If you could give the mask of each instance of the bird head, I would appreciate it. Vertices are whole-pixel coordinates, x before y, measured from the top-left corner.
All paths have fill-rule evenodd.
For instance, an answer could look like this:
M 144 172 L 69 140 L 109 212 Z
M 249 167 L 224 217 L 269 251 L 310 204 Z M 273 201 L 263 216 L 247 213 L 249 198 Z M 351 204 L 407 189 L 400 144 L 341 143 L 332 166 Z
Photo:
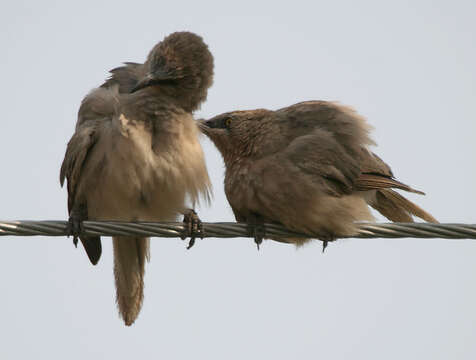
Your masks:
M 177 91 L 174 95 L 177 97 L 185 97 L 187 106 L 189 111 L 196 110 L 203 101 L 206 100 L 208 88 L 213 84 L 213 57 L 208 48 L 200 36 L 190 32 L 175 32 L 166 37 L 151 50 L 144 65 L 145 69 L 145 75 L 138 82 L 131 92 L 135 92 L 146 87 L 158 85 L 174 87 Z
M 218 115 L 208 120 L 199 120 L 199 127 L 202 132 L 209 137 L 221 153 L 226 162 L 230 159 L 237 157 L 258 156 L 268 140 L 272 136 L 269 131 L 272 130 L 272 111 L 261 109 L 256 110 L 240 111 L 230 112 Z

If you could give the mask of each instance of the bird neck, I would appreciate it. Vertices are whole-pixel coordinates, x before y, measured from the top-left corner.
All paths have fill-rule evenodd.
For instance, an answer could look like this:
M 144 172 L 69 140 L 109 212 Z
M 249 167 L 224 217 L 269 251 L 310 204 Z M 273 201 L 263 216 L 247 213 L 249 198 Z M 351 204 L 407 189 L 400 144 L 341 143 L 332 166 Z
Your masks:
M 160 84 L 141 90 L 149 96 L 161 96 L 159 97 L 166 96 L 173 100 L 174 103 L 185 111 L 190 113 L 198 109 L 200 104 L 205 100 L 206 96 L 203 95 L 201 91 L 197 91 L 197 89 L 189 87 L 186 82 L 182 81 L 175 81 L 177 82 Z
M 244 169 L 248 168 L 255 160 L 248 151 L 240 151 L 236 147 L 222 153 L 223 155 L 224 161 L 226 165 L 227 173 L 229 169 L 232 172 L 239 172 Z

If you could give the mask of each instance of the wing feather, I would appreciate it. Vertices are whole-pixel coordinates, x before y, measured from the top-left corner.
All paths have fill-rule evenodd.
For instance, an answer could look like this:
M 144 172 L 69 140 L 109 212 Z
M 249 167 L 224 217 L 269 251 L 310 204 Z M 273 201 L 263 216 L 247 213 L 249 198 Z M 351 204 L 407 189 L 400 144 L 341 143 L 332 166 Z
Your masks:
M 67 179 L 68 201 L 68 210 L 70 213 L 75 204 L 76 191 L 81 177 L 81 171 L 86 161 L 87 157 L 97 140 L 97 122 L 90 121 L 79 128 L 68 143 L 66 153 L 60 171 L 60 183 L 63 187 L 65 179 Z

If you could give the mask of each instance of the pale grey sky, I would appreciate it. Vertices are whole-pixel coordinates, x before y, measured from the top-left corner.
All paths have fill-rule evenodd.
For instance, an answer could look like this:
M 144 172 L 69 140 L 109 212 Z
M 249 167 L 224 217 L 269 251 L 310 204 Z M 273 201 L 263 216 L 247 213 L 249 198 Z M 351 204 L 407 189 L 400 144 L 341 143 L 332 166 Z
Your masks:
M 354 107 L 376 128 L 373 134 L 379 146 L 374 150 L 392 165 L 397 178 L 427 192 L 427 197 L 408 195 L 442 222 L 476 223 L 476 98 L 475 1 L 289 1 L 284 4 L 244 1 L 228 4 L 211 1 L 190 2 L 4 1 L 0 6 L 2 128 L 0 134 L 0 156 L 2 167 L 0 219 L 67 219 L 66 191 L 59 187 L 58 175 L 66 144 L 72 134 L 81 97 L 108 77 L 107 71 L 125 61 L 142 61 L 153 45 L 174 30 L 190 30 L 204 37 L 215 57 L 215 83 L 197 116 L 209 117 L 225 111 L 263 107 L 273 109 L 312 99 L 337 100 Z M 100 264 L 91 266 L 82 248 L 74 249 L 71 239 L 36 237 L 1 237 L 0 242 L 1 295 L 0 359 L 129 359 L 134 358 L 193 359 L 476 359 L 476 242 L 439 240 L 347 240 L 331 244 L 323 256 L 319 241 L 300 249 L 268 241 L 258 253 L 251 239 L 211 239 L 198 242 L 190 252 L 179 239 L 152 239 L 152 259 L 147 268 L 144 308 L 135 324 L 127 329 L 119 319 L 114 302 L 111 240 L 106 237 Z M 209 221 L 230 221 L 234 220 L 223 193 L 223 164 L 217 151 L 204 139 L 208 165 L 214 185 L 215 198 L 211 207 L 199 209 L 202 219 Z

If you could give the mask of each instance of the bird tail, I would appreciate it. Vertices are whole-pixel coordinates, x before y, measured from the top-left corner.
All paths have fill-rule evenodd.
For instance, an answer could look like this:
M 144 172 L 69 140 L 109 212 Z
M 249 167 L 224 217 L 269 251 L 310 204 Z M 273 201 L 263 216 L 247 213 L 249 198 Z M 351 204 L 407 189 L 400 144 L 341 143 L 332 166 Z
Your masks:
M 116 300 L 119 312 L 128 327 L 136 320 L 142 306 L 143 299 L 144 283 L 145 261 L 149 259 L 149 238 L 133 237 L 113 237 L 114 259 L 114 269 L 116 289 Z
M 101 240 L 99 236 L 80 236 L 80 239 L 84 247 L 89 259 L 93 265 L 97 264 L 100 258 L 102 251 L 102 249 Z M 77 241 L 76 239 L 75 246 Z
M 428 222 L 435 223 L 439 222 L 430 214 L 392 189 L 378 189 L 374 198 L 368 201 L 369 205 L 393 222 L 413 222 L 412 215 L 420 218 Z

